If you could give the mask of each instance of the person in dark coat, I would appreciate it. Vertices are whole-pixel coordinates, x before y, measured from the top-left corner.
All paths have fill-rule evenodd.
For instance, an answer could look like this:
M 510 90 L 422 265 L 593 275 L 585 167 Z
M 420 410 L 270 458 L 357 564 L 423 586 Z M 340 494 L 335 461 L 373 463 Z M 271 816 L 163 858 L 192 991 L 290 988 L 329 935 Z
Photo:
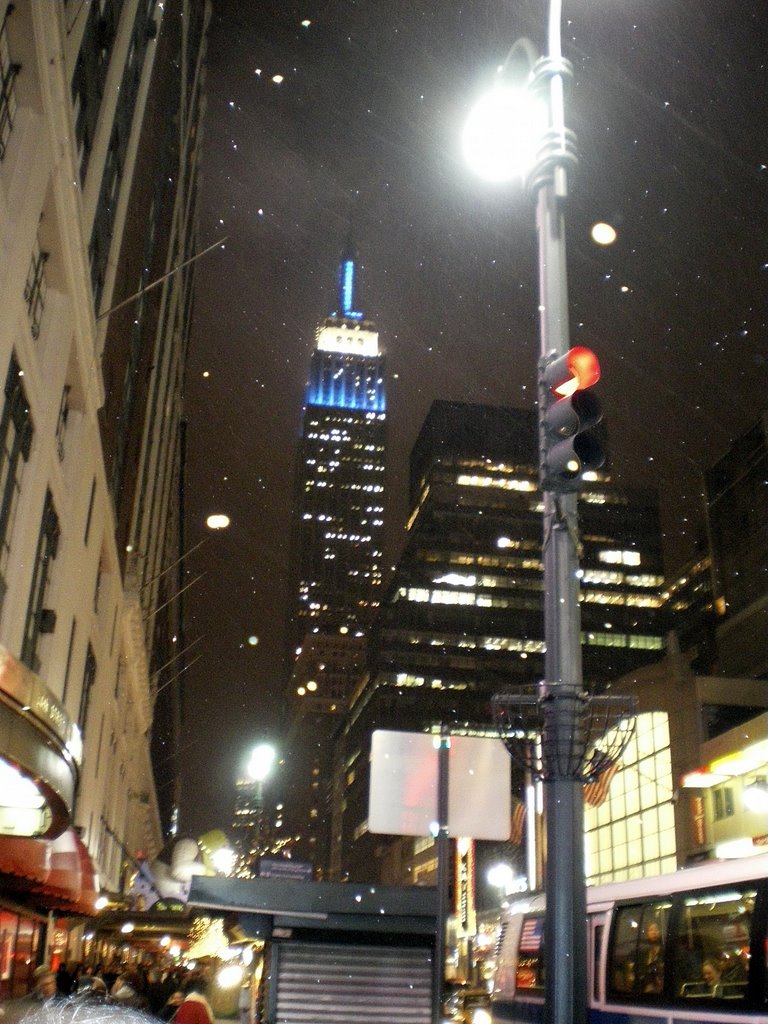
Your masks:
M 180 989 L 172 992 L 165 1004 L 156 1015 L 162 1020 L 168 1022 L 175 1018 L 178 1009 L 184 1000 L 184 994 Z
M 67 968 L 63 960 L 59 965 L 56 974 L 56 988 L 59 995 L 64 997 L 68 996 L 72 993 L 74 980 L 72 975 Z

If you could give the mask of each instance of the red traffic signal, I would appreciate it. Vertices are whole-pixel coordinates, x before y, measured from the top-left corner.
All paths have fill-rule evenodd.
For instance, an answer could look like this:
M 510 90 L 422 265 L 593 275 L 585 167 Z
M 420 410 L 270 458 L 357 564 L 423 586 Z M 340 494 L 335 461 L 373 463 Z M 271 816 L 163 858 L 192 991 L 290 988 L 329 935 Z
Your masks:
M 599 361 L 592 351 L 584 347 L 574 347 L 562 356 L 543 360 L 540 366 L 539 388 L 540 438 L 540 476 L 543 489 L 563 493 L 578 491 L 584 471 L 598 469 L 605 462 L 605 453 L 601 437 L 594 429 L 603 417 L 598 399 L 588 391 L 600 378 Z
M 597 383 L 601 375 L 599 362 L 594 352 L 582 346 L 578 346 L 571 349 L 564 355 L 548 364 L 546 371 L 547 381 L 552 381 L 552 391 L 560 397 L 567 397 L 580 390 L 585 390 Z

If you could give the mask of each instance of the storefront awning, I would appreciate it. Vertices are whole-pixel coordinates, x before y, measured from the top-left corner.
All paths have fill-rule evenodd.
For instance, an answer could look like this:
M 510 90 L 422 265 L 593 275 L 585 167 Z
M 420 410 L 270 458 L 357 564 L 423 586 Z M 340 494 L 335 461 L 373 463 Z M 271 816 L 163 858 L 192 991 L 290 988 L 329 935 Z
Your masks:
M 0 836 L 0 875 L 10 876 L 15 882 L 14 889 L 33 894 L 39 903 L 49 909 L 63 910 L 69 913 L 95 915 L 95 902 L 99 894 L 98 876 L 87 849 L 74 829 L 68 829 L 55 840 L 34 839 Z
M 0 836 L 56 838 L 70 825 L 82 754 L 82 739 L 79 728 L 45 682 L 0 645 L 0 805 Z

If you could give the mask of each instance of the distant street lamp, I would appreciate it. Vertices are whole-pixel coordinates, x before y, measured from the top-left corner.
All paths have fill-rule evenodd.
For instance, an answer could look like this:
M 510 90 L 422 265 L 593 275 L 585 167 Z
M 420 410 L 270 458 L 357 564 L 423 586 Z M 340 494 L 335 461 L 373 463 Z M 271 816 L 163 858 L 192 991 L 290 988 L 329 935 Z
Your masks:
M 213 513 L 208 516 L 206 520 L 207 527 L 212 530 L 219 530 L 228 528 L 230 524 L 230 517 L 223 513 Z
M 503 895 L 510 893 L 514 884 L 515 874 L 512 868 L 509 864 L 503 862 L 499 862 L 490 866 L 487 871 L 486 877 L 489 884 L 496 888 L 500 889 Z
M 267 743 L 263 743 L 256 746 L 253 750 L 247 766 L 247 771 L 249 778 L 256 783 L 263 783 L 270 773 L 274 764 L 276 756 L 276 752 L 274 747 Z
M 211 858 L 214 868 L 218 873 L 227 876 L 231 875 L 234 870 L 236 856 L 234 851 L 228 847 L 222 847 L 212 853 Z

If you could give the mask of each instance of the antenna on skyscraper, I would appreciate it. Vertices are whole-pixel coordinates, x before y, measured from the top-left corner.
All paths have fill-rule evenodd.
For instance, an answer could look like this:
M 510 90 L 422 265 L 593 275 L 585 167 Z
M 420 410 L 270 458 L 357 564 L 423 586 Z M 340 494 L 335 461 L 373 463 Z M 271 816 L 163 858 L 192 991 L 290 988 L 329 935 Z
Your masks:
M 338 271 L 337 286 L 337 303 L 335 315 L 360 321 L 364 316 L 359 310 L 357 280 L 357 271 L 358 257 L 354 239 L 354 216 L 355 210 L 353 206 L 349 212 L 349 222 L 346 242 L 342 250 Z

